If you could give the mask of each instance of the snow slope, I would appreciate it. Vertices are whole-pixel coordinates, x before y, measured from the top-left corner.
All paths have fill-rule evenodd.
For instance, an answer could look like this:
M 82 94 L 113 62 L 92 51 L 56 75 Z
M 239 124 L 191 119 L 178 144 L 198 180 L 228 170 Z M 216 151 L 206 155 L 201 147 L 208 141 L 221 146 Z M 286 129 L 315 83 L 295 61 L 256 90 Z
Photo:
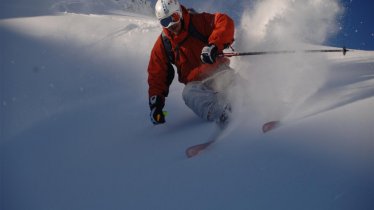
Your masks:
M 374 111 L 374 52 L 354 50 L 343 56 L 339 54 L 303 54 L 233 58 L 232 65 L 246 81 L 235 97 L 239 101 L 232 126 L 208 151 L 193 159 L 187 159 L 184 154 L 185 147 L 208 140 L 216 127 L 199 119 L 185 106 L 181 98 L 183 86 L 176 81 L 172 85 L 165 109 L 169 112 L 166 125 L 153 126 L 148 118 L 146 71 L 150 50 L 161 29 L 154 18 L 125 12 L 120 16 L 104 14 L 70 13 L 51 14 L 42 10 L 43 16 L 17 14 L 0 20 L 1 60 L 0 91 L 1 147 L 1 209 L 8 210 L 91 209 L 274 209 L 374 209 Z M 238 22 L 236 48 L 242 50 L 317 47 L 325 41 L 327 32 L 323 26 L 317 36 L 303 36 L 311 33 L 307 29 L 296 27 L 286 31 L 282 31 L 295 12 L 290 5 L 284 4 L 290 11 L 282 17 L 278 11 L 273 11 L 273 18 L 267 13 L 266 17 L 245 15 Z M 284 119 L 284 126 L 265 135 L 260 132 L 261 123 L 275 119 Z M 264 20 L 262 24 L 275 27 L 263 28 L 258 35 L 248 31 L 246 26 L 257 18 Z M 279 42 L 267 32 L 277 31 L 283 42 Z M 308 18 L 315 24 L 332 24 L 313 19 L 317 12 Z M 259 11 L 267 5 L 254 5 L 253 9 Z M 333 20 L 335 17 L 322 17 L 321 20 Z M 314 45 L 305 45 L 303 41 L 311 41 Z M 244 49 L 244 43 L 250 43 L 250 48 Z

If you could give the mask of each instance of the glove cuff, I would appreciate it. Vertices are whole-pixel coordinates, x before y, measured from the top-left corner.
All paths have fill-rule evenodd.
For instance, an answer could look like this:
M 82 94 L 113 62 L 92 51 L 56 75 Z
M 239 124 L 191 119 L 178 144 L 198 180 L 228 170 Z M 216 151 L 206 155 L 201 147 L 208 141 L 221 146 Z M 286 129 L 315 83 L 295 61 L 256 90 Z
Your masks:
M 157 108 L 162 109 L 164 107 L 165 103 L 165 98 L 161 96 L 155 95 L 154 96 L 150 96 L 149 99 L 149 106 L 151 110 L 156 107 Z

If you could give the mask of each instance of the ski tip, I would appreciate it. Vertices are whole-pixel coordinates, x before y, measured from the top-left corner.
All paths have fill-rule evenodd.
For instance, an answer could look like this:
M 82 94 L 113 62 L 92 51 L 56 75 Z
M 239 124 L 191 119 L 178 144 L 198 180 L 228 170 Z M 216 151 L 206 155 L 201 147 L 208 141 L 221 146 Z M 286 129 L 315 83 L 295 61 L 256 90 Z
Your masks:
M 279 127 L 280 123 L 280 121 L 271 121 L 269 122 L 268 122 L 264 124 L 263 123 L 262 129 L 263 133 L 266 133 L 278 127 Z
M 194 157 L 204 150 L 211 144 L 215 141 L 211 141 L 201 144 L 195 145 L 188 148 L 187 148 L 185 152 L 187 157 L 190 158 Z
M 200 150 L 188 149 L 187 148 L 186 153 L 187 158 L 191 158 L 197 155 L 201 152 Z

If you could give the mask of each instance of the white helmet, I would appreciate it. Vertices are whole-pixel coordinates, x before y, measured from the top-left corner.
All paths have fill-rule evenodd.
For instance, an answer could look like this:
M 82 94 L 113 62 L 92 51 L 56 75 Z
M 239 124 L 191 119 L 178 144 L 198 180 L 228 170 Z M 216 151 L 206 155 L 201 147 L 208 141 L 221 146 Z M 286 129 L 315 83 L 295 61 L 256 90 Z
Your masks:
M 155 6 L 155 9 L 156 17 L 160 20 L 167 17 L 171 16 L 173 13 L 178 12 L 178 13 L 182 19 L 182 12 L 181 7 L 178 1 L 179 0 L 158 0 Z

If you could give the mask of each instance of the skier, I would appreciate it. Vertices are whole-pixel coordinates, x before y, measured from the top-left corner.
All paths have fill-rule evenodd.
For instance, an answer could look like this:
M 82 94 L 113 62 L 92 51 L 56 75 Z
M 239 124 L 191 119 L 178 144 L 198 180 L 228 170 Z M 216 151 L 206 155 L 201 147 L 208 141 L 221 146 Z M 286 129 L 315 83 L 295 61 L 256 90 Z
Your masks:
M 155 43 L 151 53 L 148 69 L 149 98 L 150 114 L 151 121 L 155 124 L 160 124 L 165 123 L 165 116 L 163 110 L 165 103 L 165 97 L 167 97 L 169 92 L 169 87 L 174 77 L 174 65 L 177 70 L 179 82 L 184 83 L 185 85 L 182 95 L 185 104 L 196 114 L 203 119 L 216 122 L 220 125 L 227 124 L 228 115 L 231 110 L 230 102 L 226 90 L 228 86 L 232 81 L 234 72 L 229 66 L 229 59 L 220 55 L 224 49 L 230 46 L 234 40 L 234 23 L 232 19 L 225 14 L 219 13 L 212 14 L 206 13 L 197 13 L 187 9 L 176 0 L 158 0 L 155 6 L 155 10 L 156 16 L 163 28 L 162 34 L 160 35 Z

